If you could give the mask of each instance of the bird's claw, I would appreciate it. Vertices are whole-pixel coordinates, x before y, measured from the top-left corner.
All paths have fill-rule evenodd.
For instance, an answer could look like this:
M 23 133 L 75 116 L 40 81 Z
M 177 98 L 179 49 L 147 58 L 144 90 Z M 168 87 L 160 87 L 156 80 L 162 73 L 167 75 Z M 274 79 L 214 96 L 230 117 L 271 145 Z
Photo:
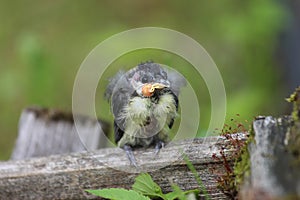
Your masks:
M 124 145 L 123 149 L 124 149 L 129 160 L 131 165 L 135 166 L 136 168 L 138 167 L 136 161 L 135 157 L 132 150 L 131 146 L 128 145 Z
M 161 148 L 164 148 L 165 144 L 164 142 L 160 141 L 158 141 L 155 146 L 155 156 L 157 156 L 160 151 Z

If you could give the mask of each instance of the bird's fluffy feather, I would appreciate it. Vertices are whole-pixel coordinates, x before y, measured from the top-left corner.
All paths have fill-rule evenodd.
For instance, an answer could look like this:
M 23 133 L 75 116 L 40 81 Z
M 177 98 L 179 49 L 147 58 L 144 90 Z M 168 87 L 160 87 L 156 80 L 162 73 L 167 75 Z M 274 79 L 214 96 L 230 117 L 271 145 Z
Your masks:
M 146 118 L 152 115 L 157 115 L 152 117 L 152 122 L 153 126 L 161 126 L 162 120 L 171 128 L 177 112 L 179 90 L 187 83 L 184 77 L 174 70 L 164 68 L 156 63 L 148 62 L 141 64 L 125 73 L 125 71 L 120 71 L 112 78 L 109 81 L 105 95 L 106 98 L 111 101 L 111 106 L 115 120 L 115 131 L 115 138 L 116 142 L 119 141 L 119 146 L 123 146 L 123 140 L 134 145 L 134 143 L 144 143 L 147 147 L 151 143 L 151 139 L 145 140 L 139 136 L 138 142 L 136 137 L 141 132 L 145 133 L 148 130 L 141 130 L 147 127 L 149 132 L 156 129 L 150 125 L 146 126 L 141 125 L 146 121 Z M 162 97 L 159 104 L 153 106 L 152 111 L 148 110 L 147 104 L 151 104 L 149 99 L 145 98 L 143 99 L 139 97 L 135 99 L 134 95 L 138 96 L 136 89 L 132 83 L 132 80 L 139 79 L 143 74 L 156 76 L 154 78 L 165 80 L 170 84 L 167 90 L 167 94 Z M 165 137 L 165 136 L 162 130 L 161 133 L 156 136 L 158 137 Z M 155 128 L 161 130 L 162 127 L 157 127 Z

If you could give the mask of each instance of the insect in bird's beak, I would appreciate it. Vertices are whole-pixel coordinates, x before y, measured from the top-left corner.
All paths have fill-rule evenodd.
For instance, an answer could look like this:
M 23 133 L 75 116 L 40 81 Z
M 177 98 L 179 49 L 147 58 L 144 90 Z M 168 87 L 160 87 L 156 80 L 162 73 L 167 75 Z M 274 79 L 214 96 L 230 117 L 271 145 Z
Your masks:
M 157 89 L 162 89 L 167 87 L 169 87 L 165 85 L 160 83 L 155 83 L 153 84 L 145 84 L 142 88 L 142 92 L 143 96 L 147 97 L 151 97 L 153 94 L 156 88 Z

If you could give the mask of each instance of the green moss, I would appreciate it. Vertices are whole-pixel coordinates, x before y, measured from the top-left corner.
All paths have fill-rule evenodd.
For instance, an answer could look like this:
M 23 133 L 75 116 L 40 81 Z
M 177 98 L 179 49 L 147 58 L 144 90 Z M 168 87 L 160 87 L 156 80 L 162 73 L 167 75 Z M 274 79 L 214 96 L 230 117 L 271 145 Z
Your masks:
M 294 121 L 298 121 L 300 117 L 300 86 L 297 88 L 296 89 L 294 93 L 290 95 L 290 97 L 286 99 L 288 102 L 293 103 L 293 106 L 292 117 Z
M 233 180 L 232 180 L 236 190 L 238 191 L 240 186 L 244 183 L 244 180 L 248 178 L 250 175 L 250 164 L 251 166 L 250 159 L 250 154 L 248 148 L 249 144 L 253 142 L 254 142 L 254 136 L 253 129 L 252 129 L 248 132 L 250 132 L 250 135 L 241 151 L 239 158 L 236 159 L 234 166 L 234 175 L 235 179 Z
M 220 157 L 219 160 L 223 161 L 226 172 L 225 174 L 217 179 L 218 183 L 218 187 L 226 194 L 233 199 L 236 197 L 240 187 L 242 184 L 245 177 L 249 176 L 250 172 L 250 156 L 248 150 L 248 145 L 253 139 L 252 132 L 249 136 L 248 134 L 252 128 L 246 128 L 243 123 L 233 119 L 231 119 L 231 124 L 225 124 L 223 129 L 221 135 L 225 136 L 228 142 L 224 149 L 230 150 L 230 149 L 234 150 L 231 156 L 231 160 L 227 160 L 223 149 L 220 150 L 221 159 Z M 247 138 L 246 140 L 242 140 L 238 139 L 234 136 L 232 136 L 236 133 L 244 133 Z M 235 162 L 232 166 L 232 159 Z M 247 122 L 248 125 L 248 121 Z
M 293 124 L 289 131 L 288 149 L 300 164 L 300 152 L 299 148 L 300 144 L 300 87 L 298 87 L 293 94 L 291 94 L 287 101 L 293 103 L 293 110 L 291 115 L 292 117 L 292 122 Z

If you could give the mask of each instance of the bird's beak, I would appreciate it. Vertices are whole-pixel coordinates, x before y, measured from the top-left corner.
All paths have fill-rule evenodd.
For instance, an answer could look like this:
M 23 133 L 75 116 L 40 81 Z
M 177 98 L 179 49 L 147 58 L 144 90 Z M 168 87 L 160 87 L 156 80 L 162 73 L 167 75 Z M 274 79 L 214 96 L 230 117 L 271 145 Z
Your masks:
M 165 85 L 160 83 L 156 83 L 152 84 L 152 85 L 150 89 L 150 92 L 154 92 L 156 88 L 157 89 L 162 89 L 167 87 L 169 87 Z
M 162 89 L 167 87 L 169 87 L 165 85 L 160 83 L 156 83 L 152 84 L 145 84 L 142 88 L 142 95 L 146 97 L 148 97 L 152 96 L 155 90 L 158 89 Z

